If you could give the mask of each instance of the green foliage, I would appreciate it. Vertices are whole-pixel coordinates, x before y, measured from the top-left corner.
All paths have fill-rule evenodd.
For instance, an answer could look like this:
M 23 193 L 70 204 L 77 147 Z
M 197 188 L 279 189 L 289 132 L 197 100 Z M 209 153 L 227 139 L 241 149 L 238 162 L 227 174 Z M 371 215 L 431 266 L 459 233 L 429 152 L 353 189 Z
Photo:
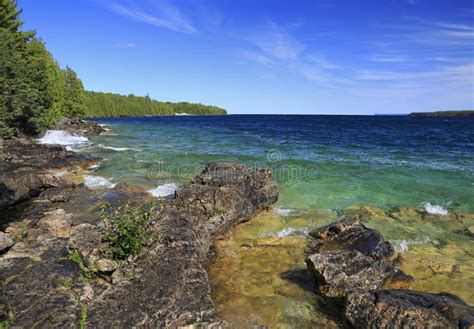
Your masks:
M 82 82 L 78 77 L 76 73 L 69 67 L 67 67 L 65 72 L 66 84 L 66 88 L 64 98 L 65 103 L 64 108 L 65 112 L 64 115 L 71 118 L 78 117 L 82 117 L 85 113 L 85 95 L 84 88 Z
M 88 314 L 87 315 L 87 310 L 84 306 L 81 310 L 80 318 L 79 321 L 78 325 L 80 329 L 84 329 L 86 326 Z
M 101 218 L 105 222 L 106 228 L 103 234 L 104 239 L 110 243 L 110 252 L 115 259 L 120 260 L 126 260 L 128 256 L 138 254 L 149 238 L 146 229 L 152 218 L 155 207 L 152 205 L 140 206 L 127 204 L 116 208 L 104 207 L 102 210 Z
M 213 106 L 208 106 L 200 104 L 187 103 L 183 102 L 179 103 L 162 102 L 151 99 L 148 95 L 144 97 L 136 96 L 132 94 L 125 96 L 117 94 L 86 91 L 86 109 L 85 116 L 90 117 L 108 117 L 131 116 L 150 116 L 173 115 L 177 113 L 183 113 L 199 115 L 221 115 L 226 114 L 226 110 Z
M 212 212 L 212 216 L 222 216 L 226 214 L 227 213 L 225 208 L 224 207 L 220 207 L 216 209 Z
M 21 31 L 22 23 L 19 17 L 22 10 L 18 10 L 16 2 L 12 0 L 0 0 L 0 137 L 11 137 L 20 132 L 32 135 L 37 134 L 49 126 L 53 125 L 65 116 L 73 117 L 82 115 L 84 111 L 84 89 L 81 82 L 70 68 L 62 70 L 47 49 L 42 41 L 35 37 L 35 32 Z
M 90 269 L 86 266 L 82 257 L 77 250 L 70 250 L 69 253 L 69 259 L 77 264 L 82 271 L 83 273 L 79 279 L 80 282 L 85 281 L 92 278 L 92 273 Z
M 23 220 L 20 226 L 14 235 L 14 240 L 18 242 L 22 241 L 27 235 L 28 231 L 27 233 L 28 222 L 25 220 Z
M 10 327 L 14 320 L 14 315 L 12 311 L 8 311 L 6 320 L 0 322 L 0 329 L 8 329 Z

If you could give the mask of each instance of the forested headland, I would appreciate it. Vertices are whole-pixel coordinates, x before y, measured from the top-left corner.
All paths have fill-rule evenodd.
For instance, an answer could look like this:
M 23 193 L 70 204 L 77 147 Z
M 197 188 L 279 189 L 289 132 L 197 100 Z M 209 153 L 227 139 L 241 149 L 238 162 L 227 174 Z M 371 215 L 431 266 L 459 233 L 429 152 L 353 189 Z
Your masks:
M 108 117 L 131 116 L 143 116 L 148 115 L 152 116 L 169 115 L 173 115 L 183 113 L 197 115 L 226 115 L 226 110 L 218 107 L 195 103 L 181 102 L 176 103 L 156 101 L 147 96 L 137 96 L 131 94 L 127 96 L 111 93 L 107 93 L 87 91 L 86 96 L 85 117 Z
M 474 110 L 455 110 L 451 111 L 445 111 L 425 112 L 415 112 L 408 114 L 413 117 L 428 116 L 474 116 Z
M 55 124 L 64 117 L 72 118 L 114 116 L 173 115 L 177 113 L 200 114 L 226 114 L 226 110 L 216 107 L 190 103 L 171 103 L 155 101 L 147 97 L 140 97 L 132 95 L 124 96 L 108 93 L 86 92 L 80 79 L 72 68 L 68 67 L 63 69 L 47 49 L 44 42 L 38 37 L 34 31 L 26 31 L 22 29 L 23 23 L 20 17 L 21 11 L 14 0 L 0 0 L 0 138 L 8 138 L 19 134 L 36 135 Z

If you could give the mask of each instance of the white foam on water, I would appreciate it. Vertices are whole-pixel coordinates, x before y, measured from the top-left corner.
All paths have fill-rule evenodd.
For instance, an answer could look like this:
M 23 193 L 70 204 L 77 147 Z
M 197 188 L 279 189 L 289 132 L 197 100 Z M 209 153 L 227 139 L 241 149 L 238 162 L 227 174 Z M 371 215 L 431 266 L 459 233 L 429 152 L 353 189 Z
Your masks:
M 177 184 L 173 183 L 166 183 L 168 184 L 161 185 L 153 189 L 148 190 L 148 192 L 152 195 L 156 197 L 165 197 L 174 194 L 178 186 Z
M 290 228 L 285 228 L 277 232 L 265 232 L 259 235 L 262 237 L 277 237 L 281 238 L 291 236 L 308 236 L 310 231 L 306 228 L 294 228 L 288 227 Z
M 139 149 L 123 147 L 116 147 L 106 146 L 102 144 L 99 144 L 98 147 L 105 149 L 107 149 L 120 152 L 123 151 L 130 151 L 128 150 L 135 151 L 142 151 Z
M 184 113 L 177 113 L 174 115 L 179 116 L 188 116 L 192 114 Z
M 52 144 L 65 145 L 69 146 L 76 145 L 87 144 L 90 140 L 86 137 L 82 136 L 78 136 L 72 135 L 65 131 L 59 130 L 48 130 L 43 137 L 37 140 L 39 144 Z
M 99 169 L 100 165 L 101 164 L 95 164 L 90 166 L 87 168 L 90 170 L 96 171 L 95 170 Z
M 405 252 L 409 250 L 409 246 L 413 245 L 424 244 L 428 243 L 432 240 L 428 237 L 419 237 L 412 240 L 389 240 L 393 247 L 396 252 Z
M 85 185 L 90 188 L 111 188 L 115 187 L 116 184 L 113 183 L 109 180 L 103 177 L 97 176 L 87 175 L 82 176 L 85 180 Z
M 425 202 L 423 203 L 422 204 L 423 209 L 424 208 L 427 213 L 432 214 L 445 216 L 448 215 L 448 211 L 444 208 L 441 206 L 429 203 L 430 202 Z
M 298 214 L 298 211 L 294 209 L 289 209 L 281 207 L 274 207 L 273 210 L 276 214 L 280 216 L 285 217 L 296 215 Z

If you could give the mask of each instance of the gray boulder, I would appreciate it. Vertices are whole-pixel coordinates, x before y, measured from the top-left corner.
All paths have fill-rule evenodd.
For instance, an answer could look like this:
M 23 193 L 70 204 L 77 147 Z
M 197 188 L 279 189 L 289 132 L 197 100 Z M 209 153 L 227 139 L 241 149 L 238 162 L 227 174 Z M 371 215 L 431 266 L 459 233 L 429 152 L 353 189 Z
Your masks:
M 448 293 L 432 294 L 414 291 L 402 290 L 383 290 L 379 291 L 359 291 L 348 296 L 345 312 L 345 316 L 355 328 L 457 328 L 472 328 L 474 325 L 474 308 L 466 304 L 460 299 Z
M 0 231 L 0 253 L 9 248 L 12 246 L 13 246 L 14 242 L 8 235 L 3 232 Z

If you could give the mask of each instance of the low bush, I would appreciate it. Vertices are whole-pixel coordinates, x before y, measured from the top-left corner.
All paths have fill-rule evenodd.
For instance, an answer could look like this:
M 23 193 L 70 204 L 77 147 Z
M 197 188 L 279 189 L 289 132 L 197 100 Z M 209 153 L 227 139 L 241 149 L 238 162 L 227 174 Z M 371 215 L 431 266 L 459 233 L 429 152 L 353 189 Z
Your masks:
M 155 205 L 148 205 L 142 206 L 127 204 L 126 205 L 113 208 L 106 206 L 102 209 L 101 218 L 105 224 L 105 229 L 103 233 L 104 238 L 110 245 L 109 251 L 113 259 L 122 260 L 127 259 L 130 255 L 134 255 L 138 254 L 146 243 L 149 237 L 146 230 L 148 225 L 152 219 L 155 209 Z

